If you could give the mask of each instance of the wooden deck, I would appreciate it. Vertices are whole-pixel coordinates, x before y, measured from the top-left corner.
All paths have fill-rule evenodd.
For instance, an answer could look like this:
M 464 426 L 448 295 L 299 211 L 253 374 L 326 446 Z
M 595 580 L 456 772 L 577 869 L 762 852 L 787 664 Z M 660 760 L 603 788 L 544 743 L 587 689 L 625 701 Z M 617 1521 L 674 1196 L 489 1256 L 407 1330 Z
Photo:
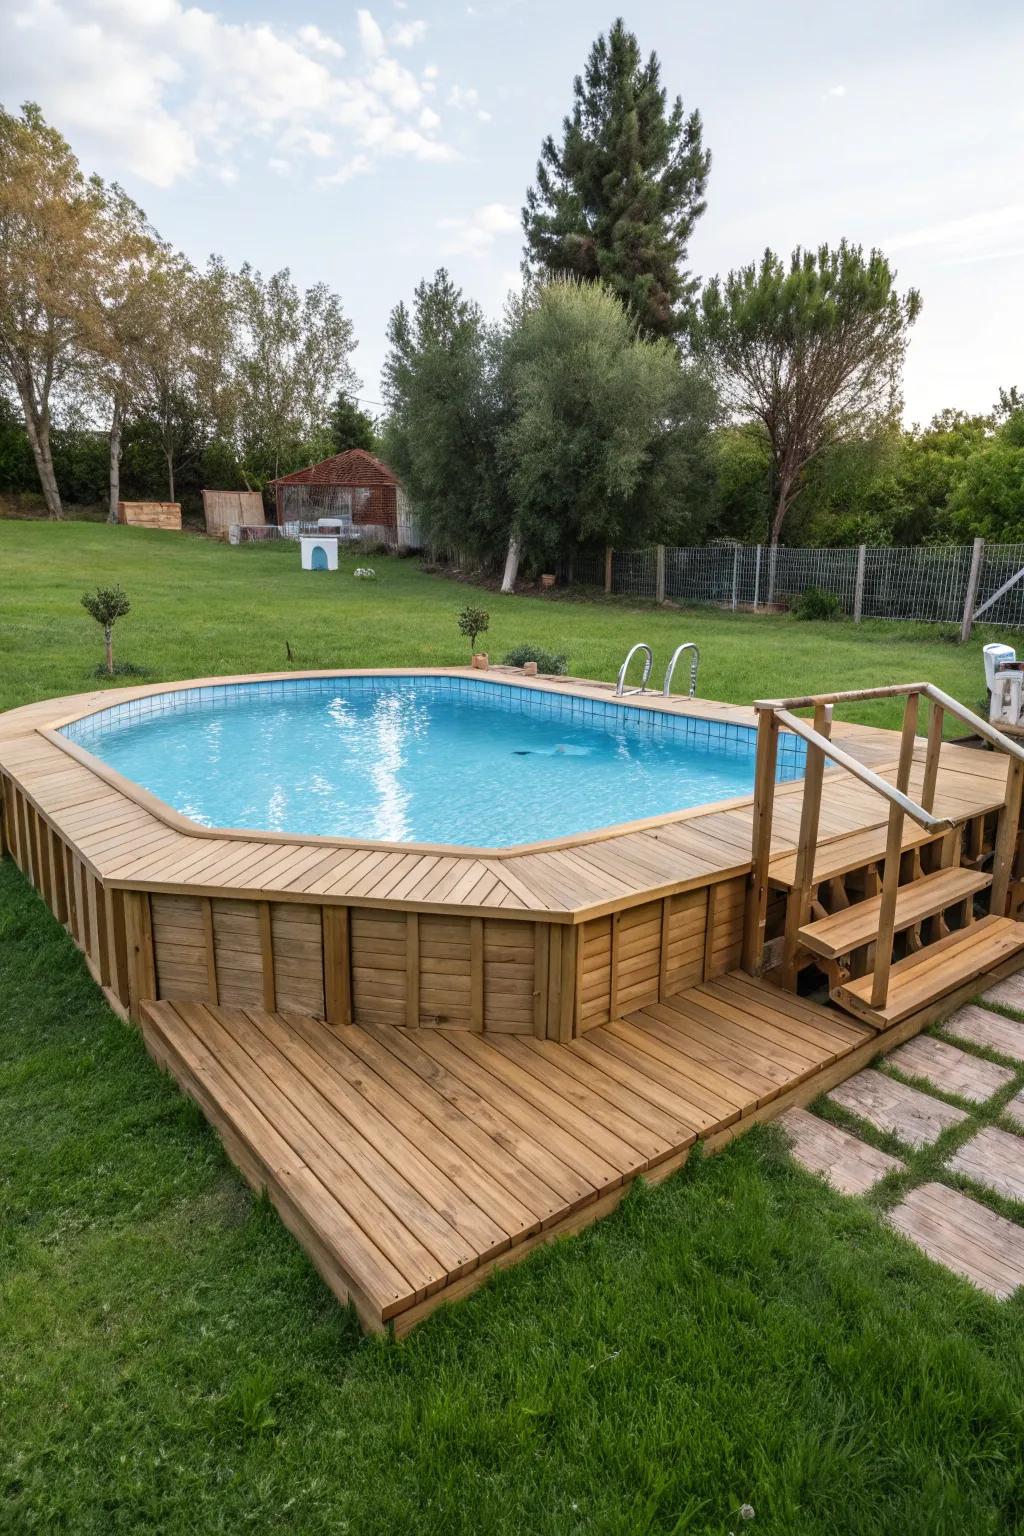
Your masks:
M 980 980 L 1008 976 L 1022 962 L 1024 882 L 1018 876 L 1007 908 L 933 944 L 953 978 L 938 1003 L 923 980 L 936 962 L 911 950 L 893 965 L 889 1016 L 857 1002 L 858 975 L 849 979 L 846 1014 L 739 971 L 750 915 L 763 899 L 776 948 L 799 873 L 796 851 L 806 828 L 804 783 L 779 783 L 754 874 L 755 796 L 538 844 L 487 851 L 203 829 L 112 772 L 54 728 L 91 711 L 186 684 L 97 691 L 0 715 L 0 842 L 74 939 L 111 1004 L 140 1025 L 152 1053 L 198 1101 L 252 1184 L 265 1188 L 336 1294 L 352 1299 L 365 1326 L 405 1331 L 440 1301 L 457 1297 L 540 1242 L 582 1227 L 611 1209 L 638 1175 L 657 1180 L 680 1166 L 697 1139 L 711 1151 L 758 1121 L 814 1098 L 970 997 Z M 920 888 L 899 892 L 893 923 L 912 933 L 937 886 L 963 904 L 993 886 L 990 875 L 945 869 L 947 848 L 960 843 L 974 872 L 993 859 L 1009 791 L 1005 757 L 937 742 L 926 789 L 944 832 L 908 825 L 891 846 Z M 884 793 L 852 778 L 848 768 L 821 774 L 814 877 L 830 894 L 810 933 L 822 951 L 862 942 L 891 828 Z M 924 781 L 927 746 L 893 732 L 834 722 L 844 753 L 914 796 Z M 755 711 L 709 701 L 649 696 L 621 704 L 751 727 Z M 494 681 L 607 701 L 609 686 L 572 679 L 529 679 L 496 670 Z
M 251 1183 L 264 1188 L 337 1295 L 352 1300 L 365 1327 L 405 1331 L 434 1306 L 472 1290 L 493 1268 L 522 1258 L 537 1243 L 580 1228 L 612 1209 L 637 1175 L 658 1180 L 679 1167 L 698 1137 L 713 1145 L 784 1106 L 814 1096 L 834 1069 L 852 1070 L 875 1045 L 874 1031 L 742 974 L 730 974 L 625 1017 L 570 1044 L 453 1031 L 351 1026 L 338 1030 L 305 1015 L 167 1002 L 146 1003 L 141 1022 L 150 1051 L 198 1101 Z

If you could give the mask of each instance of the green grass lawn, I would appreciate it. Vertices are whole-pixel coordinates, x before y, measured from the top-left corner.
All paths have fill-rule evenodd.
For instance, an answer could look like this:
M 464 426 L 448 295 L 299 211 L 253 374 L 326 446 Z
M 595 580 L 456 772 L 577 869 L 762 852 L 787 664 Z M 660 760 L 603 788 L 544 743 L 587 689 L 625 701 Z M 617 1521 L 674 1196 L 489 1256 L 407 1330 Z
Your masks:
M 298 667 L 442 665 L 467 661 L 468 647 L 456 628 L 456 614 L 467 603 L 486 607 L 492 622 L 484 643 L 495 661 L 522 640 L 567 653 L 574 674 L 613 679 L 630 644 L 645 639 L 654 649 L 656 686 L 674 646 L 689 638 L 701 645 L 700 693 L 731 702 L 904 681 L 929 679 L 973 707 L 984 693 L 980 633 L 963 649 L 941 637 L 936 626 L 799 622 L 787 615 L 755 616 L 704 609 L 661 610 L 639 601 L 509 597 L 421 573 L 415 560 L 377 559 L 377 582 L 352 580 L 353 559 L 345 560 L 340 577 L 301 572 L 295 545 L 228 547 L 189 535 L 76 523 L 0 522 L 0 709 L 48 695 L 69 693 L 95 684 L 93 669 L 102 658 L 101 634 L 78 603 L 85 587 L 121 582 L 135 607 L 116 632 L 117 655 L 160 679 L 288 668 L 287 643 Z M 844 717 L 882 724 L 897 724 L 901 706 L 892 700 L 847 708 Z
M 0 869 L 0 1531 L 92 1533 L 453 1533 L 598 1533 L 951 1536 L 1024 1531 L 1024 1298 L 998 1305 L 931 1264 L 883 1227 L 868 1202 L 841 1198 L 791 1166 L 770 1126 L 654 1188 L 639 1186 L 610 1219 L 500 1275 L 473 1298 L 436 1314 L 401 1344 L 363 1339 L 269 1209 L 235 1175 L 201 1116 L 150 1063 L 135 1032 L 107 1010 L 72 944 L 8 861 Z M 441 663 L 462 657 L 453 615 L 474 590 L 420 575 L 411 562 L 380 562 L 377 585 L 299 574 L 294 551 L 231 550 L 173 534 L 0 523 L 1 707 L 89 686 L 102 645 L 76 599 L 87 586 L 120 579 L 137 606 L 122 628 L 120 655 L 160 677 L 284 667 L 287 639 L 299 665 Z M 702 692 L 729 699 L 925 676 L 970 703 L 981 693 L 979 642 L 962 651 L 919 630 L 824 625 L 487 594 L 492 656 L 524 638 L 568 651 L 574 671 L 611 677 L 632 638 L 649 638 L 660 660 L 677 638 L 696 637 L 703 648 Z

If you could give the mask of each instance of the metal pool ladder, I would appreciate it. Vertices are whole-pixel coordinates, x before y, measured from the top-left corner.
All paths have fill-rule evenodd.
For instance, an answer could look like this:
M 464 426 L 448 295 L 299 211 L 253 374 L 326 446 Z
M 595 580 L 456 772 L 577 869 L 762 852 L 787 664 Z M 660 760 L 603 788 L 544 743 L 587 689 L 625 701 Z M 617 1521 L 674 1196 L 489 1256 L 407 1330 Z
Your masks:
M 621 696 L 625 693 L 633 694 L 642 693 L 646 690 L 646 686 L 653 664 L 653 654 L 651 648 L 646 643 L 640 642 L 631 647 L 625 658 L 619 671 L 615 692 L 617 696 Z M 645 652 L 645 658 L 640 687 L 627 690 L 624 685 L 628 667 L 634 655 L 640 651 Z
M 698 670 L 700 661 L 700 653 L 699 648 L 695 642 L 686 642 L 677 647 L 670 660 L 665 673 L 662 691 L 663 696 L 669 696 L 672 679 L 677 662 L 682 654 L 688 650 L 692 651 L 688 697 L 693 698 L 696 694 Z

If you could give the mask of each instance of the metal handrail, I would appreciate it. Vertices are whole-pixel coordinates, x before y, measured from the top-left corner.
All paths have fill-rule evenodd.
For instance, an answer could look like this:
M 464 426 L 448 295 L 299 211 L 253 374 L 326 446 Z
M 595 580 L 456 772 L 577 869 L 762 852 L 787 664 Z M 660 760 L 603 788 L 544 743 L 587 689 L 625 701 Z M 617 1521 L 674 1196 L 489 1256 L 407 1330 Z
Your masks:
M 639 642 L 632 646 L 625 658 L 619 671 L 615 692 L 617 696 L 623 696 L 624 692 L 635 693 L 644 693 L 653 664 L 653 654 L 650 646 L 643 642 Z M 641 681 L 640 689 L 625 690 L 624 684 L 629 664 L 633 657 L 638 651 L 643 651 L 646 656 Z
M 829 759 L 848 771 L 861 782 L 896 805 L 927 831 L 950 830 L 955 824 L 951 819 L 935 816 L 880 776 L 815 730 L 806 722 L 783 708 L 775 707 L 774 711 L 779 723 L 810 744 L 815 746 Z
M 664 697 L 668 697 L 670 693 L 670 687 L 676 664 L 681 654 L 687 650 L 691 650 L 693 654 L 691 661 L 689 690 L 688 697 L 692 699 L 696 693 L 698 672 L 700 660 L 700 653 L 698 645 L 694 642 L 685 642 L 677 647 L 672 656 L 667 667 L 663 683 L 662 693 Z

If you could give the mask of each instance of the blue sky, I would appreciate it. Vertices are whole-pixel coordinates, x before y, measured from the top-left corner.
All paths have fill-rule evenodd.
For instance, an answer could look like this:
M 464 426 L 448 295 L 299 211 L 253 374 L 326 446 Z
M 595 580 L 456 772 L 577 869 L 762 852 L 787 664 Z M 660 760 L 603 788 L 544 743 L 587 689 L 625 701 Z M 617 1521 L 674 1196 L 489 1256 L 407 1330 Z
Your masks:
M 85 167 L 121 181 L 167 237 L 198 261 L 211 251 L 270 270 L 287 264 L 302 284 L 323 278 L 341 294 L 360 343 L 355 359 L 366 399 L 377 400 L 388 312 L 422 277 L 444 263 L 486 309 L 497 312 L 520 259 L 519 212 L 544 133 L 557 130 L 592 39 L 614 19 L 615 7 L 574 0 L 477 0 L 427 4 L 381 0 L 365 7 L 314 0 L 184 4 L 181 0 L 0 0 L 0 97 L 8 107 L 33 97 L 70 139 Z M 924 298 L 904 380 L 908 419 L 924 419 L 946 404 L 986 410 L 1001 385 L 1024 384 L 1024 92 L 1024 8 L 1012 4 L 823 3 L 659 4 L 635 0 L 622 12 L 644 48 L 658 51 L 667 88 L 701 111 L 713 160 L 707 209 L 692 242 L 691 267 L 704 276 L 755 258 L 767 243 L 782 250 L 843 237 L 881 246 Z

